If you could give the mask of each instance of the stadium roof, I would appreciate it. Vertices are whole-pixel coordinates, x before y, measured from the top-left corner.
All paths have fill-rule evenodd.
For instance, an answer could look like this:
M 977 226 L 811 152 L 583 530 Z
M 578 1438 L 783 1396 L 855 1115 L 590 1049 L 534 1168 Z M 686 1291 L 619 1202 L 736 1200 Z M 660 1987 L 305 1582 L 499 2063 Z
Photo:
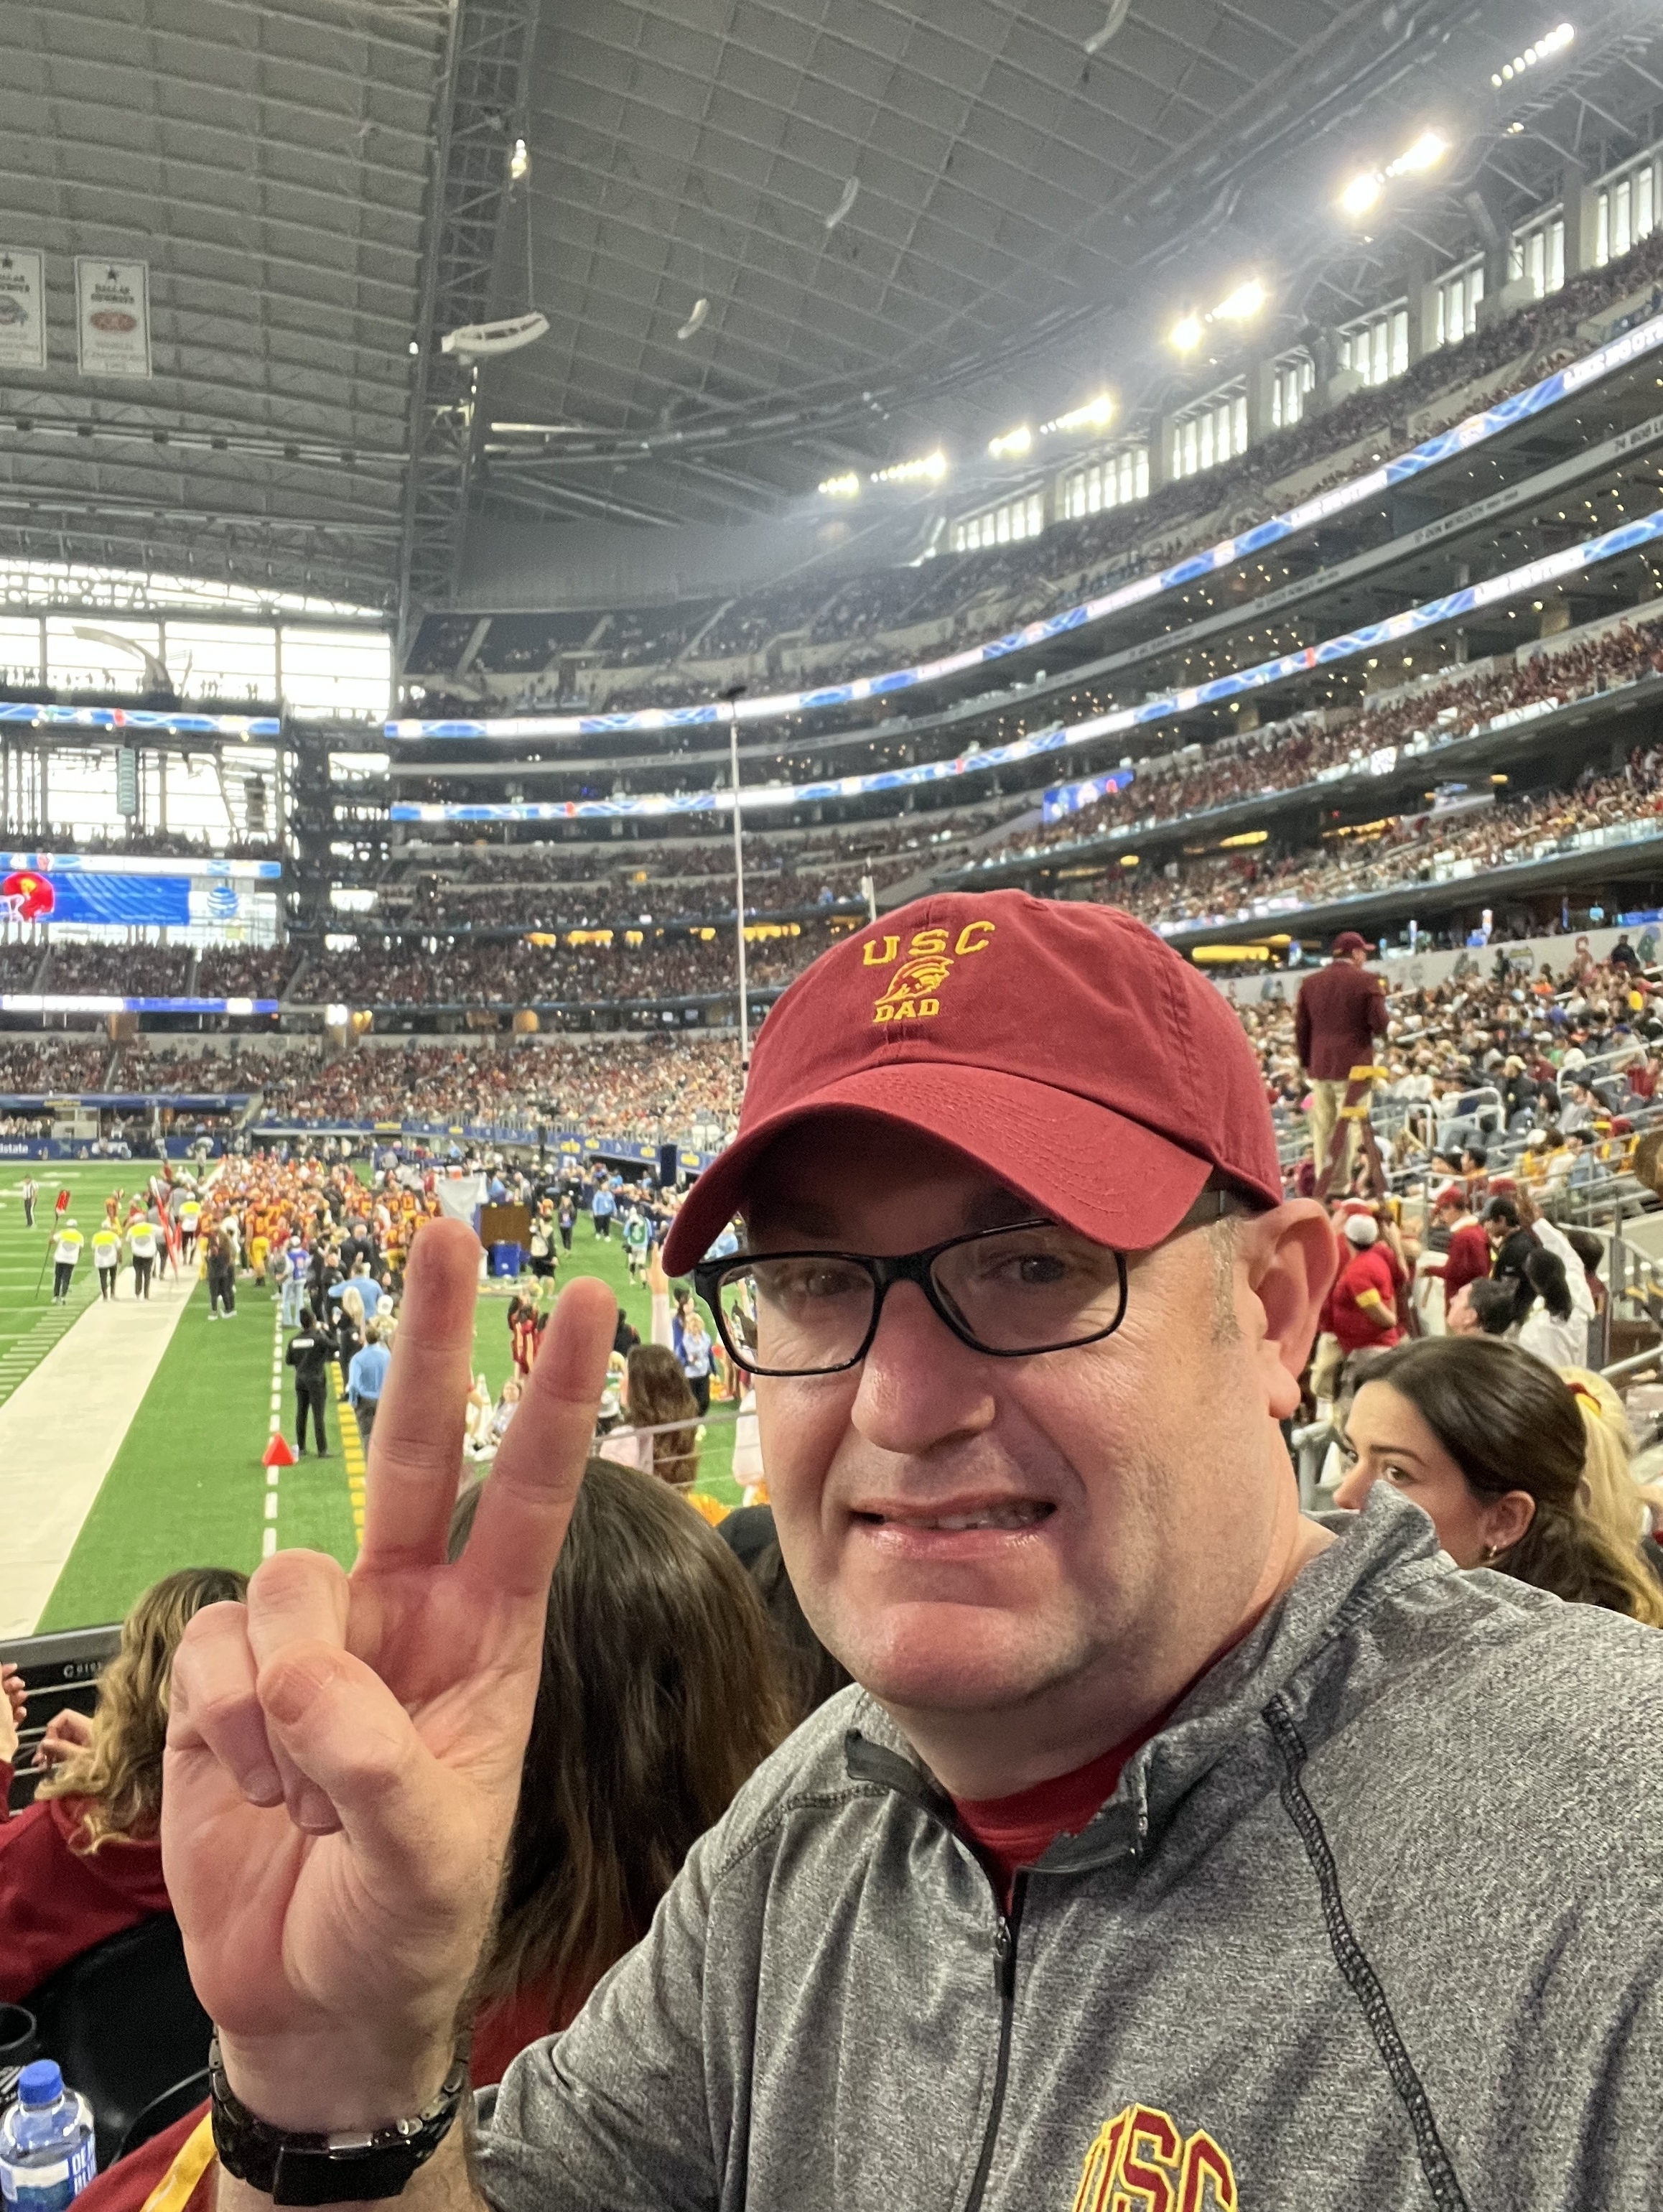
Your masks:
M 1578 18 L 1575 58 L 1526 105 L 1490 96 L 1488 73 L 1526 28 L 1508 0 L 11 0 L 0 12 L 0 246 L 46 249 L 51 348 L 44 372 L 0 371 L 0 551 L 193 574 L 392 607 L 414 563 L 416 601 L 442 605 L 464 516 L 671 524 L 767 517 L 840 468 L 879 466 L 943 438 L 973 454 L 1014 419 L 1073 404 L 1108 377 L 1129 409 L 1162 403 L 1175 372 L 1157 337 L 1176 308 L 1252 266 L 1272 278 L 1271 340 L 1368 305 L 1410 248 L 1434 257 L 1471 235 L 1475 192 L 1503 220 L 1538 199 L 1565 160 L 1630 143 L 1663 86 L 1645 0 L 1595 0 Z M 74 255 L 143 258 L 149 264 L 155 375 L 149 380 L 82 378 L 76 368 Z M 1346 162 L 1387 157 L 1432 104 L 1460 155 L 1402 224 L 1363 240 L 1334 223 L 1332 195 Z M 549 334 L 471 375 L 437 348 L 452 322 L 538 308 Z M 508 157 L 523 137 L 530 173 L 511 182 Z

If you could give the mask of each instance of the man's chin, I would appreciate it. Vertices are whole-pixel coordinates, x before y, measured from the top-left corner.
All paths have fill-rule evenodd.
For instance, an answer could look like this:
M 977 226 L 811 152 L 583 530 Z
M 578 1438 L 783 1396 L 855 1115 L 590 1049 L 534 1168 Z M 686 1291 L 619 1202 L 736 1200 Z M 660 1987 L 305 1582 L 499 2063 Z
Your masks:
M 1074 1639 L 1047 1635 L 1032 1615 L 1014 1617 L 980 1608 L 922 1605 L 864 1629 L 839 1656 L 856 1680 L 882 1704 L 897 1712 L 1002 1712 L 1026 1703 L 1074 1673 L 1086 1655 L 1069 1648 Z

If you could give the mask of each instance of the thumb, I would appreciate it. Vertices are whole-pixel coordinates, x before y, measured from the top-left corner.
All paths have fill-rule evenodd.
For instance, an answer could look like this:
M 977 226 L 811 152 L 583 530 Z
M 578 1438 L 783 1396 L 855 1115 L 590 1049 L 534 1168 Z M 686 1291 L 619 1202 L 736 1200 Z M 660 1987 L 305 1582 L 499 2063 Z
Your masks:
M 362 1660 L 338 1647 L 318 1641 L 288 1646 L 262 1667 L 255 1686 L 272 1733 L 297 1769 L 331 1802 L 367 1882 L 421 1907 L 435 1908 L 455 1900 L 458 1854 L 476 1858 L 478 1841 L 463 1808 L 463 1784 L 427 1747 L 410 1716 L 383 1680 Z

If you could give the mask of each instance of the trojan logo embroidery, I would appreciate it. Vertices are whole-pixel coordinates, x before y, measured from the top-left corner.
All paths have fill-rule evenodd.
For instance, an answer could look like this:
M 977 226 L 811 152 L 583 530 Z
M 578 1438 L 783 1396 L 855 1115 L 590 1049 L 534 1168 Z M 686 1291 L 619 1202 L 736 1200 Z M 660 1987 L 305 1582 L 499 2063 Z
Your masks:
M 1185 2138 L 1168 2113 L 1138 2104 L 1125 2108 L 1102 2127 L 1089 2149 L 1071 2212 L 1240 2212 L 1236 2184 L 1231 2160 L 1205 2128 Z
M 948 929 L 934 927 L 915 932 L 908 944 L 904 961 L 874 1005 L 874 1024 L 932 1018 L 940 1012 L 940 994 L 958 959 L 985 951 L 997 926 L 988 921 L 971 921 L 962 927 L 950 953 Z M 886 968 L 901 957 L 901 938 L 892 934 L 866 941 L 863 947 L 863 965 Z

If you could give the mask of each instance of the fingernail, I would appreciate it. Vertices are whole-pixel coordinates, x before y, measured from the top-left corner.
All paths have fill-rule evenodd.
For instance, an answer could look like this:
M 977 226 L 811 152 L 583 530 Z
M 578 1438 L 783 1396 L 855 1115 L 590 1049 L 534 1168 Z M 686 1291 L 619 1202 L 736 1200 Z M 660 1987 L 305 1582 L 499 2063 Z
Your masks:
M 243 1779 L 244 1796 L 252 1802 L 264 1808 L 273 1807 L 282 1802 L 284 1795 L 282 1779 L 275 1765 L 267 1765 L 253 1768 Z
M 332 1804 L 322 1790 L 308 1784 L 300 1790 L 293 1815 L 297 1825 L 309 1832 L 325 1834 L 337 1832 L 342 1825 Z

